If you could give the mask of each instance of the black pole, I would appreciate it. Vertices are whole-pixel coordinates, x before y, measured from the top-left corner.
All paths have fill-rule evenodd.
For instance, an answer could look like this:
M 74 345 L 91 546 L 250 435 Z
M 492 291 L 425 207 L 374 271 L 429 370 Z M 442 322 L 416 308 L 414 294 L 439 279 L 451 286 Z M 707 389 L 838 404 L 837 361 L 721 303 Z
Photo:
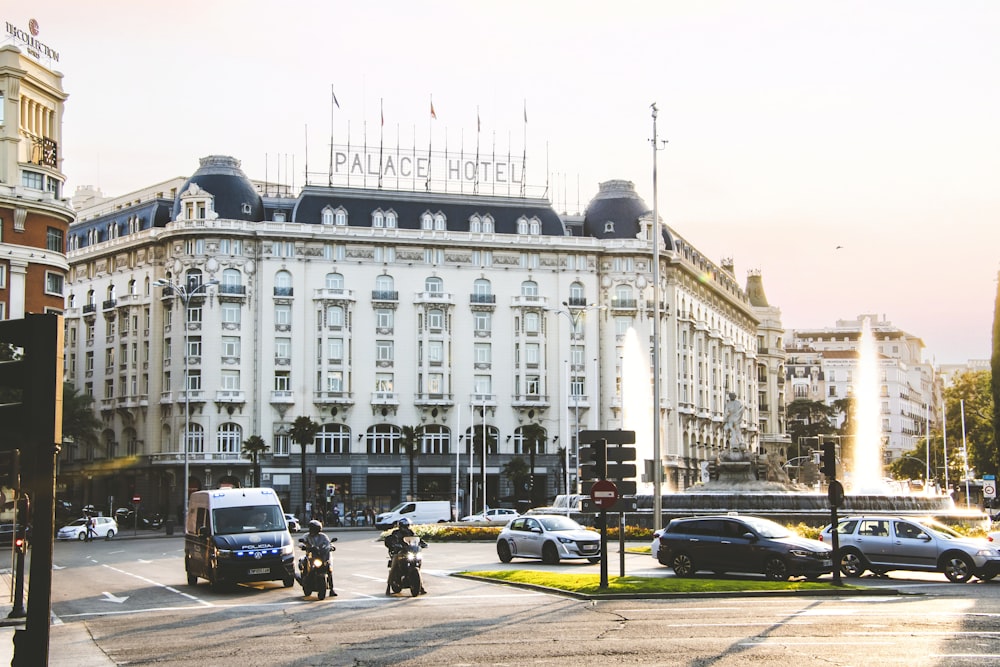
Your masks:
M 609 585 L 608 580 L 607 536 L 607 512 L 602 509 L 600 513 L 601 531 L 601 550 L 600 573 L 600 582 L 599 587 L 602 589 L 607 589 Z
M 619 514 L 619 532 L 620 572 L 619 576 L 624 577 L 625 575 L 625 529 L 626 523 L 625 512 L 622 510 Z

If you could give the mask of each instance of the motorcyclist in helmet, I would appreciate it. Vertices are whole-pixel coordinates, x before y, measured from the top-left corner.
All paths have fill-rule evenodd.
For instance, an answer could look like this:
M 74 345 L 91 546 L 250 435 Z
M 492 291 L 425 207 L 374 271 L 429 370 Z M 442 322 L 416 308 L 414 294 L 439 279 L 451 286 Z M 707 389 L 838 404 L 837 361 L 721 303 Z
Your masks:
M 396 528 L 386 537 L 384 541 L 389 553 L 389 558 L 388 567 L 392 568 L 396 561 L 395 556 L 397 552 L 401 550 L 406 546 L 404 538 L 417 536 L 411 528 L 411 524 L 408 518 L 404 517 L 398 520 Z M 426 546 L 422 538 L 420 544 L 422 548 Z M 421 593 L 425 594 L 426 590 L 421 586 Z M 392 577 L 392 573 L 390 573 L 390 578 Z
M 331 550 L 331 541 L 327 535 L 322 532 L 323 525 L 320 521 L 313 519 L 308 522 L 308 535 L 300 539 L 300 543 L 304 544 L 307 548 L 312 547 L 315 551 L 317 556 L 325 561 L 329 561 Z M 338 596 L 333 587 L 331 568 L 329 592 L 331 596 Z M 301 581 L 301 577 L 297 573 L 296 578 Z M 302 559 L 309 558 L 308 552 Z M 300 573 L 302 570 L 302 564 L 300 563 Z

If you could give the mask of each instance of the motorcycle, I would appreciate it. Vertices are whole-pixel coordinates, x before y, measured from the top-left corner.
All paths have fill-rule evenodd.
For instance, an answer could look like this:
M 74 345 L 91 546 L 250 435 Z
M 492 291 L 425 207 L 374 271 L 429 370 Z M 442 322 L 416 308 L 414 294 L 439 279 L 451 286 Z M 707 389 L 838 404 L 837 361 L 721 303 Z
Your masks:
M 319 600 L 325 599 L 328 589 L 332 597 L 337 594 L 333 591 L 332 569 L 329 557 L 324 558 L 316 547 L 308 544 L 304 539 L 300 539 L 299 544 L 307 553 L 299 560 L 300 582 L 305 596 L 310 596 L 314 590 Z M 337 549 L 331 544 L 330 549 L 331 553 Z M 338 538 L 334 537 L 330 542 L 336 542 Z
M 390 551 L 389 560 L 389 573 L 386 590 L 386 595 L 393 593 L 398 593 L 404 588 L 408 588 L 413 598 L 425 592 L 422 587 L 421 574 L 422 557 L 421 550 L 427 547 L 426 543 L 417 536 L 403 537 L 403 543 Z

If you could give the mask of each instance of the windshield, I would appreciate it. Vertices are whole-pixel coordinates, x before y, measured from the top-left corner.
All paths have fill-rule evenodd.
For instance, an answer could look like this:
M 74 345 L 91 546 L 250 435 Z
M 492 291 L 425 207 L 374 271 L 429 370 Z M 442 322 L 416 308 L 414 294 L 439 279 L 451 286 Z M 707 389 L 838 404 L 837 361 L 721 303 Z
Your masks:
M 539 520 L 547 531 L 571 530 L 582 529 L 584 528 L 575 521 L 567 517 L 556 516 L 540 518 Z
M 783 538 L 788 537 L 792 534 L 786 528 L 772 521 L 765 519 L 746 517 L 741 517 L 743 521 L 750 525 L 760 536 L 767 538 Z
M 223 534 L 248 533 L 271 530 L 278 530 L 287 528 L 284 519 L 277 506 L 273 505 L 265 505 L 261 506 L 245 506 L 215 509 L 212 514 L 216 533 Z

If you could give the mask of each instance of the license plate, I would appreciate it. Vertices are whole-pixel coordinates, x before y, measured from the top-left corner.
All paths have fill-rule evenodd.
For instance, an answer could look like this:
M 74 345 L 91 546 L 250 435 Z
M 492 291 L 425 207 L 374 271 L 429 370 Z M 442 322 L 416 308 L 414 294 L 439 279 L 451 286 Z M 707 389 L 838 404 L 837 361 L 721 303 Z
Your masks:
M 832 567 L 832 561 L 828 560 L 823 560 L 825 561 L 821 561 L 822 566 L 825 567 Z
M 270 568 L 255 568 L 247 570 L 249 575 L 254 575 L 267 574 L 270 572 Z
M 598 549 L 598 545 L 581 545 L 581 552 L 587 553 L 592 552 L 596 552 Z

